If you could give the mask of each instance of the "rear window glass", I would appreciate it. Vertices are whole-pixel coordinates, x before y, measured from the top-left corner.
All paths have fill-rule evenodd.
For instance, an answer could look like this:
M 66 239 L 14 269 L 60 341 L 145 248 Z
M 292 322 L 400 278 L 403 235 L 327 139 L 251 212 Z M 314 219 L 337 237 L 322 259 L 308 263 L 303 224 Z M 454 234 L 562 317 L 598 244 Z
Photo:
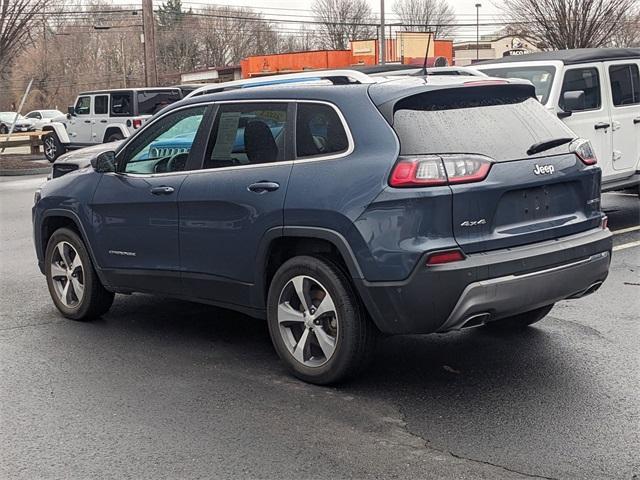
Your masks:
M 492 77 L 525 79 L 529 81 L 534 85 L 537 99 L 545 105 L 548 100 L 555 75 L 556 68 L 552 66 L 532 66 L 530 67 L 519 67 L 482 69 L 482 72 Z
M 115 93 L 111 94 L 111 116 L 133 116 L 131 96 L 131 92 L 124 92 L 122 93 Z
M 616 107 L 621 106 L 632 105 L 640 103 L 640 76 L 638 66 L 634 64 L 623 64 L 619 65 L 611 65 L 609 68 L 609 74 L 613 103 Z
M 344 152 L 348 149 L 349 144 L 347 136 L 341 121 L 334 109 L 328 105 L 311 103 L 300 103 L 297 108 L 296 133 L 296 146 L 297 158 L 332 155 Z
M 180 92 L 177 90 L 173 91 L 142 91 L 137 93 L 138 105 L 138 115 L 152 115 L 156 113 L 166 106 L 179 100 L 180 100 Z
M 526 152 L 533 144 L 551 139 L 576 136 L 562 122 L 548 112 L 536 99 L 522 94 L 522 89 L 509 89 L 512 93 L 506 93 L 503 87 L 466 87 L 448 90 L 429 92 L 405 98 L 396 104 L 393 127 L 401 141 L 401 155 L 424 154 L 471 153 L 484 155 L 500 161 L 529 158 Z M 555 150 L 547 150 L 539 155 L 551 155 Z M 566 151 L 566 145 L 555 151 Z

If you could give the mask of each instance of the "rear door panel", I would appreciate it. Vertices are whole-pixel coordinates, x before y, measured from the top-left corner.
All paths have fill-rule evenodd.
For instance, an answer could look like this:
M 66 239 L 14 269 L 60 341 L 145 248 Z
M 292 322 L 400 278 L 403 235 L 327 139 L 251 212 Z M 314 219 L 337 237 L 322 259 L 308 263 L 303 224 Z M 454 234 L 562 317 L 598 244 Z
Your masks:
M 638 78 L 640 67 L 640 60 L 625 60 L 604 63 L 607 77 L 607 87 L 612 102 L 611 104 L 613 167 L 616 171 L 626 171 L 633 172 L 640 161 L 640 82 Z M 634 80 L 631 81 L 630 74 Z

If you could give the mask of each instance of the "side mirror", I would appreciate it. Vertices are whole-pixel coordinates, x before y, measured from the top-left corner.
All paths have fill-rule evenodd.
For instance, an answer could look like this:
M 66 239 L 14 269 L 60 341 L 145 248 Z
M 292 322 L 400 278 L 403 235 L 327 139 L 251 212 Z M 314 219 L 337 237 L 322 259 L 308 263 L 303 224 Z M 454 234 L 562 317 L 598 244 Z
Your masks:
M 564 92 L 562 99 L 562 107 L 564 111 L 559 113 L 558 115 L 561 119 L 569 116 L 575 111 L 583 110 L 586 108 L 585 99 L 585 94 L 584 90 L 576 90 L 574 91 L 568 91 Z
M 114 151 L 109 151 L 101 153 L 96 157 L 92 158 L 91 164 L 95 171 L 99 173 L 107 173 L 116 171 L 116 160 Z
M 75 116 L 75 106 L 68 106 L 67 116 Z

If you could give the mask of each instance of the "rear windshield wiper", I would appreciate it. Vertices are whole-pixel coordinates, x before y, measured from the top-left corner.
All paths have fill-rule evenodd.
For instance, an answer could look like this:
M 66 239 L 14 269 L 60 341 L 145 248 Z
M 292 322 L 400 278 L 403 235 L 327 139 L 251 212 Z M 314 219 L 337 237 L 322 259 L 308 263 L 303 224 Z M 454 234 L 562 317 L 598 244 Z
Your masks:
M 566 137 L 562 137 L 564 138 L 559 138 L 536 143 L 530 146 L 526 153 L 529 155 L 531 155 L 545 151 L 565 144 L 570 142 L 574 140 L 574 138 Z

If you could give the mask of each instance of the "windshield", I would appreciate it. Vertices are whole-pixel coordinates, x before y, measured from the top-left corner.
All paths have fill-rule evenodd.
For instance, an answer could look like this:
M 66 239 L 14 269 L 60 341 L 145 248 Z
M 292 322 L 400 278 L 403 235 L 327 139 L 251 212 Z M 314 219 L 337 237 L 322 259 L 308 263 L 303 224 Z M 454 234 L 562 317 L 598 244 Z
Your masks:
M 506 67 L 482 69 L 483 72 L 490 76 L 504 78 L 516 78 L 528 80 L 535 86 L 536 96 L 539 101 L 543 104 L 547 102 L 553 82 L 556 68 L 553 66 L 530 66 L 526 67 Z
M 62 112 L 55 110 L 46 110 L 41 112 L 43 118 L 52 118 L 63 115 Z
M 15 112 L 0 112 L 0 121 L 7 122 L 13 122 L 15 117 Z M 18 115 L 17 120 L 22 120 L 26 118 L 22 115 Z

